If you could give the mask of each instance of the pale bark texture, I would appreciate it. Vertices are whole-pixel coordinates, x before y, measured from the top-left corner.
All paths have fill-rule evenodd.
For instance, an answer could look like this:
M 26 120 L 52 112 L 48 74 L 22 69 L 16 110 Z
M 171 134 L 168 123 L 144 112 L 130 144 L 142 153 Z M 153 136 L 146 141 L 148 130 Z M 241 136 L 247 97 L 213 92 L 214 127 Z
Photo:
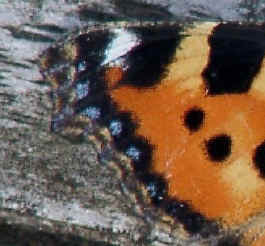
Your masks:
M 162 227 L 154 227 L 142 216 L 137 213 L 137 203 L 128 198 L 120 179 L 108 165 L 99 162 L 97 156 L 97 147 L 91 143 L 78 143 L 74 144 L 50 131 L 50 121 L 52 105 L 49 95 L 49 84 L 42 79 L 37 62 L 41 53 L 67 33 L 93 23 L 121 20 L 133 21 L 137 19 L 158 20 L 164 19 L 177 20 L 201 20 L 264 21 L 264 1 L 229 1 L 183 0 L 134 2 L 127 0 L 123 1 L 81 0 L 0 0 L 0 245 L 149 245 L 186 245 L 186 243 Z

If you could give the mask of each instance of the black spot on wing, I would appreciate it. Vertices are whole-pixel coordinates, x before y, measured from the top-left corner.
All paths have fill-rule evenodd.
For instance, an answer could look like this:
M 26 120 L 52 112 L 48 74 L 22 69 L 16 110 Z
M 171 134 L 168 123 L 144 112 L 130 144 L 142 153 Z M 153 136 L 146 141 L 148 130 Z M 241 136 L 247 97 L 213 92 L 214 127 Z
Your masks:
M 214 136 L 207 141 L 206 141 L 205 145 L 206 145 L 207 152 L 209 159 L 215 162 L 221 162 L 227 159 L 231 153 L 231 148 L 232 142 L 231 137 L 225 134 L 222 134 Z
M 262 178 L 265 178 L 265 141 L 259 145 L 255 150 L 253 157 L 253 161 L 255 166 L 259 172 L 259 173 Z
M 185 112 L 184 120 L 184 124 L 186 128 L 187 128 L 192 132 L 198 131 L 201 127 L 202 127 L 205 116 L 205 114 L 203 110 L 199 108 L 194 107 Z
M 210 46 L 210 55 L 208 65 L 202 74 L 206 82 L 206 85 L 210 95 L 229 93 L 242 93 L 246 92 L 250 89 L 253 78 L 259 71 L 261 67 L 265 52 L 265 26 L 240 25 L 240 24 L 229 23 L 227 24 L 219 24 L 213 31 L 208 41 Z

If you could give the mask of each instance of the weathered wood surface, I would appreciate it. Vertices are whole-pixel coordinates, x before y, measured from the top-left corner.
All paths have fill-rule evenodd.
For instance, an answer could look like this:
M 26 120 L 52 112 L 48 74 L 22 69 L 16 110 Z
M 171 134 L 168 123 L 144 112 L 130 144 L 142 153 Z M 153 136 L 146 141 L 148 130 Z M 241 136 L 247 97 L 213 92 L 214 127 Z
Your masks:
M 33 242 L 38 245 L 58 245 L 74 241 L 78 246 L 85 242 L 89 245 L 105 245 L 105 243 L 119 245 L 184 245 L 178 238 L 161 228 L 152 227 L 145 219 L 137 214 L 135 209 L 136 204 L 128 199 L 121 188 L 120 181 L 109 167 L 97 161 L 97 151 L 94 145 L 84 144 L 74 144 L 50 132 L 49 123 L 52 107 L 48 94 L 49 89 L 48 84 L 43 81 L 38 69 L 37 62 L 39 55 L 65 33 L 97 21 L 108 21 L 125 18 L 131 21 L 137 16 L 148 19 L 213 19 L 240 21 L 264 21 L 264 1 L 209 1 L 188 0 L 178 1 L 148 1 L 164 7 L 159 7 L 127 1 L 77 1 L 73 0 L 67 1 L 39 0 L 26 1 L 18 0 L 0 0 L 0 188 L 0 245 L 23 245 L 27 242 Z

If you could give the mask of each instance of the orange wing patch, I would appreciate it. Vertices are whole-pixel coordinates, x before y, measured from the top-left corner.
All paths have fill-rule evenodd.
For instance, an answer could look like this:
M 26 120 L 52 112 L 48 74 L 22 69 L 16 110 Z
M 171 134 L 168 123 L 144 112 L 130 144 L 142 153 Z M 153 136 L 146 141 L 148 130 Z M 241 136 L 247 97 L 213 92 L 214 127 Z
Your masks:
M 248 216 L 264 209 L 265 199 L 264 193 L 265 183 L 259 175 L 252 162 L 253 151 L 265 138 L 265 133 L 263 123 L 265 119 L 265 103 L 250 95 L 240 95 L 208 97 L 199 94 L 191 97 L 189 92 L 177 94 L 174 85 L 168 86 L 163 84 L 157 88 L 144 91 L 127 87 L 123 87 L 112 91 L 111 96 L 120 106 L 122 111 L 132 110 L 134 118 L 141 124 L 136 133 L 147 137 L 154 148 L 154 153 L 152 165 L 152 171 L 165 177 L 169 186 L 169 196 L 186 201 L 197 211 L 212 219 L 220 219 L 229 224 L 243 222 Z M 231 138 L 231 151 L 224 161 L 212 161 L 211 157 L 212 153 L 208 153 L 205 142 L 218 134 L 225 134 Z M 193 133 L 184 124 L 184 113 L 195 107 L 201 108 L 205 115 L 202 125 L 199 130 Z M 168 105 L 165 110 L 164 105 Z

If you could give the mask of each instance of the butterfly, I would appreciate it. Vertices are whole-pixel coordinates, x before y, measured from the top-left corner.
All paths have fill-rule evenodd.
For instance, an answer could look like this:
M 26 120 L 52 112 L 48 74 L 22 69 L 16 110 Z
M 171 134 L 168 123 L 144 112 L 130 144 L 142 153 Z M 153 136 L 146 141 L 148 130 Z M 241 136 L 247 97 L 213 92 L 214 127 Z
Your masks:
M 69 37 L 46 50 L 40 58 L 40 68 L 44 78 L 50 82 L 53 111 L 51 122 L 51 131 L 78 141 L 96 133 L 95 129 L 107 129 L 105 137 L 109 151 L 114 150 L 126 158 L 127 162 L 122 163 L 134 176 L 146 198 L 146 202 L 166 216 L 170 217 L 188 235 L 187 240 L 194 235 L 207 241 L 209 245 L 246 245 L 259 246 L 265 239 L 265 231 L 259 219 L 265 209 L 265 24 L 251 24 L 204 22 L 188 23 L 155 22 L 119 22 L 103 25 L 91 26 Z

